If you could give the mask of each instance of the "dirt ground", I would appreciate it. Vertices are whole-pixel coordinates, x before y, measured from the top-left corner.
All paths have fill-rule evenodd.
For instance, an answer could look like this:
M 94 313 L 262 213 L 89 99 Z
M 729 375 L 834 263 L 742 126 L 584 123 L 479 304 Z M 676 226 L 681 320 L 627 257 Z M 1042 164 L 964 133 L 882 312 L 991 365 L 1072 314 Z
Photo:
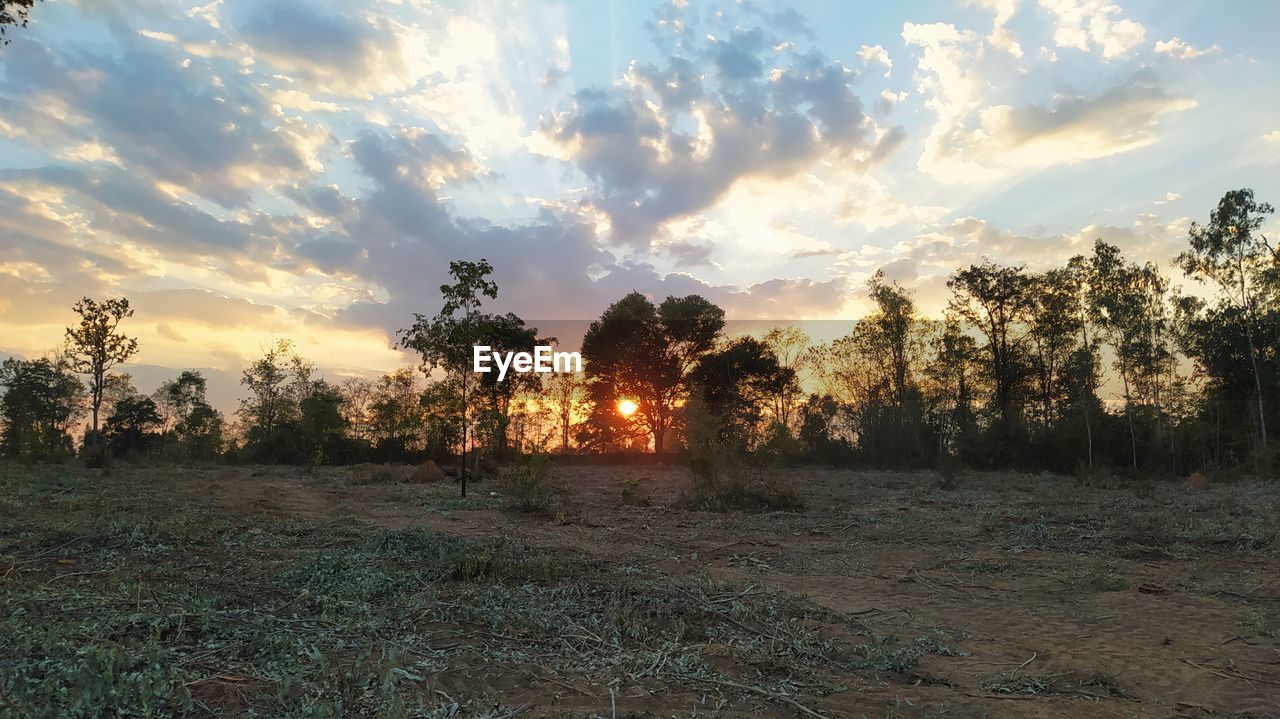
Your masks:
M 1239 482 L 1197 491 L 1184 485 L 1080 486 L 1072 478 L 999 474 L 962 477 L 959 489 L 941 490 L 935 474 L 783 469 L 783 478 L 799 488 L 809 507 L 801 513 L 723 514 L 679 510 L 679 496 L 690 480 L 683 467 L 556 467 L 555 478 L 565 492 L 552 519 L 505 512 L 496 482 L 473 483 L 467 500 L 456 499 L 457 485 L 405 484 L 412 468 L 256 469 L 195 469 L 179 486 L 192 497 L 241 515 L 349 520 L 387 528 L 421 527 L 463 537 L 506 537 L 531 547 L 583 552 L 599 566 L 628 566 L 673 576 L 707 574 L 752 594 L 777 592 L 828 609 L 823 630 L 838 634 L 847 623 L 902 637 L 941 627 L 957 639 L 955 657 L 926 652 L 908 672 L 856 672 L 843 677 L 841 690 L 791 703 L 740 691 L 719 713 L 838 716 L 1143 717 L 1280 716 L 1280 487 Z M 452 681 L 456 691 L 493 690 L 510 696 L 507 705 L 528 704 L 520 716 L 678 716 L 718 714 L 697 689 L 644 680 L 604 687 L 582 677 L 569 682 L 514 675 L 508 669 L 477 666 Z M 377 484 L 366 479 L 374 471 L 384 472 Z

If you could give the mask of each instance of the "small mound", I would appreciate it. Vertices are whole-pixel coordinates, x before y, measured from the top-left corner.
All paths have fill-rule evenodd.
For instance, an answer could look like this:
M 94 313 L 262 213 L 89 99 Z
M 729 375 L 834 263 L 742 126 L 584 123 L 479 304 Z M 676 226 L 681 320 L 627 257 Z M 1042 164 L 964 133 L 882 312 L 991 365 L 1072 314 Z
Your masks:
M 410 479 L 411 482 L 418 483 L 432 483 L 443 482 L 445 479 L 445 474 L 434 461 L 428 460 L 417 467 Z

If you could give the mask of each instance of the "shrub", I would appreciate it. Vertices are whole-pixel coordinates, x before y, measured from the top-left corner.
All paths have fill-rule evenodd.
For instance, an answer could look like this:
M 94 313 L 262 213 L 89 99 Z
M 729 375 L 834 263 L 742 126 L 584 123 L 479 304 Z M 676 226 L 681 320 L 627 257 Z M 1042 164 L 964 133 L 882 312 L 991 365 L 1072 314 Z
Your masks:
M 551 461 L 547 454 L 532 454 L 523 457 L 505 471 L 503 478 L 504 487 L 508 496 L 508 508 L 513 511 L 546 516 L 550 514 L 555 493 L 555 489 L 550 477 Z
M 706 410 L 699 400 L 695 399 L 686 406 L 688 451 L 693 481 L 684 503 L 692 508 L 713 511 L 804 511 L 804 501 L 795 489 L 774 475 L 746 467 L 735 453 L 719 441 L 718 420 Z

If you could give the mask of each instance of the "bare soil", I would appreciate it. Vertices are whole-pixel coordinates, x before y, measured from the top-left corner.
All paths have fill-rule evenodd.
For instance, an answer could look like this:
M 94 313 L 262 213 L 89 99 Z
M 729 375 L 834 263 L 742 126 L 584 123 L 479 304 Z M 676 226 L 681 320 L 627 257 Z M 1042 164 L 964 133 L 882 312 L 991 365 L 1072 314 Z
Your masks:
M 72 468 L 35 471 L 0 465 L 0 637 L 0 710 L 4 716 L 9 686 L 25 716 L 115 716 L 93 708 L 113 701 L 164 715 L 222 716 L 737 717 L 1280 717 L 1280 483 L 1106 482 L 1097 487 L 1050 475 L 974 474 L 943 490 L 936 474 L 808 469 L 761 470 L 801 492 L 804 512 L 712 513 L 685 509 L 691 475 L 681 466 L 557 466 L 551 472 L 558 494 L 541 517 L 509 511 L 501 480 L 474 481 L 465 500 L 454 483 L 414 484 L 412 467 L 115 467 L 108 475 Z M 74 712 L 39 687 L 54 681 L 89 698 Z M 490 554 L 491 545 L 521 554 L 518 567 Z M 434 575 L 431 562 L 453 566 L 454 579 Z M 143 665 L 131 658 L 141 647 L 159 658 Z
M 473 482 L 468 500 L 457 499 L 457 484 L 364 483 L 370 468 L 321 469 L 305 474 L 289 468 L 199 470 L 173 486 L 236 514 L 350 520 L 386 528 L 421 527 L 463 537 L 506 537 L 531 547 L 586 553 L 599 566 L 628 566 L 673 576 L 706 574 L 752 593 L 780 593 L 831 611 L 820 631 L 839 636 L 853 623 L 895 636 L 913 636 L 934 627 L 959 635 L 957 657 L 925 653 L 909 672 L 856 672 L 844 676 L 840 692 L 800 697 L 803 708 L 827 716 L 1153 717 L 1280 716 L 1280 576 L 1280 489 L 1273 484 L 1232 483 L 1198 491 L 1182 484 L 1092 487 L 1062 477 L 990 474 L 963 477 L 959 489 L 943 491 L 933 473 L 777 470 L 805 496 L 809 508 L 802 513 L 716 514 L 681 510 L 680 497 L 690 480 L 686 469 L 670 465 L 637 468 L 574 466 L 554 470 L 565 495 L 551 519 L 505 513 L 498 483 Z M 801 714 L 803 710 L 772 698 L 730 689 L 725 705 L 706 704 L 707 688 L 644 679 L 605 686 L 589 677 L 549 678 L 535 667 L 485 666 L 436 677 L 446 693 L 497 692 L 507 706 L 529 705 L 520 716 L 627 716 Z M 171 483 L 167 470 L 141 471 L 136 481 Z M 625 480 L 635 480 L 633 497 L 623 491 Z M 391 468 L 407 480 L 412 468 Z

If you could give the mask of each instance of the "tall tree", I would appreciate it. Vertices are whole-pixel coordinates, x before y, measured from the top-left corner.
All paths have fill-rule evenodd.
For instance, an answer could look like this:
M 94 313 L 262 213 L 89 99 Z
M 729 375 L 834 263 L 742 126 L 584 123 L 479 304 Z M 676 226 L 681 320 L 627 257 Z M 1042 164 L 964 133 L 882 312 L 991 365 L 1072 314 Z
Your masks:
M 1017 418 L 1019 395 L 1025 373 L 1025 346 L 1027 339 L 1027 319 L 1032 306 L 1031 281 L 1021 266 L 1000 266 L 986 259 L 981 265 L 972 265 L 953 274 L 946 285 L 954 292 L 948 308 L 958 317 L 983 334 L 986 340 L 983 350 L 989 365 L 989 371 L 994 393 L 994 405 L 1003 424 L 1008 428 Z
M 793 372 L 797 377 L 807 368 L 811 339 L 803 330 L 795 326 L 772 327 L 763 337 L 763 342 L 772 350 L 780 366 Z M 803 396 L 797 383 L 786 383 L 770 401 L 773 418 L 788 433 L 792 432 L 797 407 Z
M 566 453 L 570 451 L 573 419 L 582 405 L 585 385 L 583 377 L 575 372 L 557 372 L 549 375 L 546 381 L 546 394 L 552 410 L 560 440 L 560 451 Z
M 1099 366 L 1099 342 L 1091 297 L 1092 267 L 1090 258 L 1083 255 L 1076 255 L 1069 260 L 1066 267 L 1074 303 L 1075 324 L 1080 334 L 1080 342 L 1071 359 L 1069 375 L 1074 391 L 1075 403 L 1084 422 L 1086 438 L 1086 466 L 1092 470 L 1094 462 L 1094 406 L 1100 404 L 1097 397 L 1100 373 Z
M 1135 406 L 1142 405 L 1154 408 L 1159 423 L 1161 389 L 1173 367 L 1174 357 L 1170 351 L 1166 300 L 1167 282 L 1154 264 L 1140 266 L 1126 262 L 1119 249 L 1100 240 L 1095 241 L 1094 253 L 1090 260 L 1089 298 L 1097 324 L 1111 346 L 1115 355 L 1114 366 L 1121 378 L 1126 420 L 1129 429 L 1132 466 L 1137 467 L 1139 462 L 1138 443 L 1134 417 Z
M 949 313 L 944 320 L 941 329 L 933 336 L 931 357 L 924 370 L 929 380 L 930 403 L 936 420 L 939 456 L 967 453 L 975 428 L 975 416 L 973 406 L 981 361 L 981 352 L 974 337 L 964 331 L 961 321 Z
M 1198 281 L 1216 283 L 1225 301 L 1239 311 L 1247 343 L 1250 368 L 1253 375 L 1260 446 L 1265 451 L 1268 440 L 1263 383 L 1256 338 L 1259 319 L 1258 296 L 1268 291 L 1273 302 L 1280 291 L 1280 256 L 1260 231 L 1274 209 L 1269 203 L 1255 201 L 1252 189 L 1241 189 L 1227 192 L 1213 211 L 1207 226 L 1193 222 L 1189 230 L 1190 248 L 1177 258 L 1185 273 Z
M 469 420 L 469 407 L 473 368 L 473 348 L 481 337 L 480 307 L 483 298 L 496 299 L 499 287 L 489 278 L 494 269 L 487 260 L 450 262 L 449 274 L 455 282 L 439 286 L 443 301 L 440 311 L 432 318 L 415 313 L 414 325 L 399 332 L 402 347 L 417 351 L 421 357 L 423 370 L 428 376 L 437 368 L 457 376 L 460 396 L 458 422 L 461 434 L 460 461 L 461 495 L 466 496 L 466 461 Z
M 667 434 L 679 425 L 681 404 L 688 395 L 688 374 L 699 359 L 713 348 L 724 325 L 724 311 L 700 296 L 668 297 L 658 307 L 638 292 L 633 292 L 609 306 L 598 320 L 592 322 L 584 338 L 582 348 L 592 405 L 592 421 L 599 427 L 613 427 L 617 401 L 633 400 L 639 408 L 628 422 L 639 426 L 651 437 L 655 454 L 663 453 Z
M 248 430 L 250 442 L 263 439 L 271 435 L 284 425 L 296 421 L 298 413 L 298 404 L 290 386 L 296 387 L 309 380 L 290 371 L 291 367 L 304 370 L 306 363 L 294 362 L 296 355 L 290 340 L 279 340 L 265 350 L 263 356 L 256 360 L 242 372 L 241 384 L 248 390 L 249 395 L 241 400 L 238 413 Z
M 111 369 L 132 357 L 138 350 L 137 338 L 129 338 L 119 331 L 120 321 L 134 315 L 127 298 L 112 298 L 101 302 L 85 297 L 74 305 L 73 309 L 80 318 L 79 324 L 66 329 L 66 338 L 72 365 L 76 372 L 89 376 L 92 439 L 96 448 L 99 430 L 99 415 L 106 386 L 106 376 Z
M 1072 357 L 1079 344 L 1080 319 L 1076 283 L 1068 268 L 1056 268 L 1032 276 L 1032 306 L 1030 314 L 1031 366 L 1034 380 L 1037 411 L 1044 433 L 1050 432 L 1072 394 L 1071 377 Z
M 721 349 L 703 356 L 691 374 L 691 382 L 698 390 L 705 408 L 719 420 L 721 441 L 741 451 L 749 450 L 759 440 L 764 407 L 769 400 L 786 392 L 799 393 L 794 371 L 781 366 L 770 348 L 761 341 L 751 337 L 742 337 L 729 343 Z

